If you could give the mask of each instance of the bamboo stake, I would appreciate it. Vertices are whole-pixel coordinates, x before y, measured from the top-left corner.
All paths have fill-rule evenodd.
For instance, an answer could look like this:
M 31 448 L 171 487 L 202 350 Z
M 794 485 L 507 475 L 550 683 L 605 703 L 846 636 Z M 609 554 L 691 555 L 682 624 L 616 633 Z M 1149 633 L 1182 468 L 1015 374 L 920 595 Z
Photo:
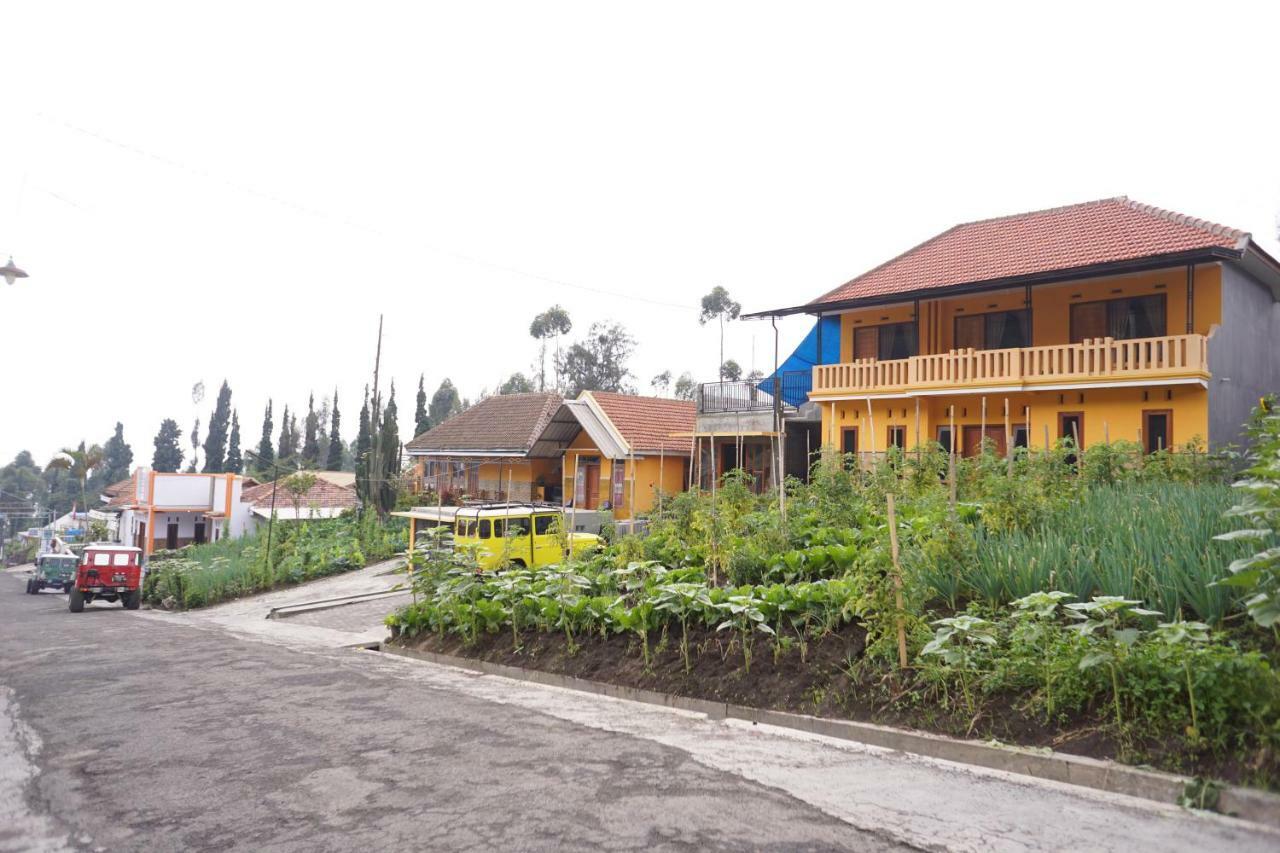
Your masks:
M 695 456 L 695 449 L 700 445 L 700 440 L 696 435 L 692 436 L 689 455 L 689 470 L 686 479 L 688 492 L 693 490 L 694 475 L 696 467 Z
M 654 497 L 660 514 L 662 510 L 662 491 L 665 486 L 664 474 L 665 452 L 665 444 L 660 441 L 660 471 L 658 481 L 658 485 Z
M 637 513 L 635 500 L 636 498 L 636 480 L 637 472 L 634 451 L 633 448 L 630 455 L 631 479 L 631 488 L 629 512 L 631 523 L 631 532 L 635 533 L 635 525 Z
M 869 445 L 869 454 L 868 458 L 873 466 L 874 464 L 875 444 L 875 423 L 873 411 L 869 396 L 865 397 L 869 419 L 869 430 L 870 434 Z
M 1083 476 L 1083 464 L 1082 447 L 1080 443 L 1079 432 L 1077 426 L 1077 422 L 1073 420 L 1071 425 L 1073 440 L 1075 446 L 1076 470 L 1078 476 Z
M 956 434 L 954 412 L 954 404 L 949 407 L 950 420 L 948 477 L 949 483 L 949 504 L 951 516 L 954 518 L 956 510 L 957 498 L 956 467 Z
M 1109 423 L 1105 420 L 1103 424 L 1104 430 L 1104 443 L 1110 445 L 1109 436 Z
M 710 454 L 711 476 L 711 489 L 713 504 L 715 500 L 717 489 L 718 472 L 716 458 L 715 439 L 714 434 L 710 439 Z
M 981 399 L 980 435 L 980 454 L 982 453 L 982 449 L 985 445 L 986 435 L 987 411 L 987 399 L 985 394 Z
M 917 396 L 915 400 L 915 444 L 917 459 L 917 465 L 920 464 L 922 451 L 921 440 L 921 417 L 920 400 Z
M 570 529 L 569 534 L 576 530 L 576 509 L 580 499 L 578 492 L 579 476 L 579 469 L 581 454 L 575 452 L 574 461 L 574 473 L 572 482 L 573 486 L 572 496 L 572 502 L 570 516 Z M 570 545 L 570 554 L 572 554 L 572 548 Z
M 886 496 L 887 500 L 887 519 L 890 535 L 891 555 L 894 571 L 893 577 L 895 592 L 895 601 L 897 612 L 897 636 L 900 668 L 905 669 L 908 665 L 905 629 L 903 614 L 904 607 L 898 537 L 896 521 L 895 500 L 893 492 L 889 492 Z
M 1050 450 L 1049 427 L 1047 423 L 1043 425 L 1044 435 L 1044 445 L 1046 456 Z
M 1007 476 L 1012 477 L 1013 473 L 1013 445 L 1010 418 L 1010 409 L 1009 400 L 1006 396 L 1004 399 L 1004 421 L 1006 448 L 1007 470 Z

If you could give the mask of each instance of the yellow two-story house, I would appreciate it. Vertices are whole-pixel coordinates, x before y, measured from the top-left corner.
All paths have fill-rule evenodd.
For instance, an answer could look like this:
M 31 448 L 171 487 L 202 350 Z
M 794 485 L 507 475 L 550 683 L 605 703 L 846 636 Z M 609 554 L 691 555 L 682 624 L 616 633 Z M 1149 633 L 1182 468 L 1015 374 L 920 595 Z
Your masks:
M 805 313 L 818 316 L 817 334 L 839 334 L 838 362 L 815 364 L 808 398 L 820 409 L 822 442 L 843 452 L 872 454 L 934 441 L 970 456 L 988 439 L 1001 454 L 1011 446 L 1039 446 L 1069 437 L 1083 446 L 1128 439 L 1151 451 L 1198 442 L 1212 446 L 1243 442 L 1240 427 L 1261 395 L 1280 390 L 1280 264 L 1242 231 L 1148 206 L 1121 197 L 958 225 L 805 304 L 762 312 L 757 317 Z M 838 351 L 827 341 L 817 352 Z

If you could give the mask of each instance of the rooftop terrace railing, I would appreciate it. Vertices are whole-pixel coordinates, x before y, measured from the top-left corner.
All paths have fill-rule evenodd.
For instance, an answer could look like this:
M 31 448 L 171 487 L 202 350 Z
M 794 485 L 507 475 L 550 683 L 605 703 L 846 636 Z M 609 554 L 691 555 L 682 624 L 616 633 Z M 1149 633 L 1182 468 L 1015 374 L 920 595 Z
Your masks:
M 695 398 L 698 413 L 703 414 L 734 412 L 767 411 L 774 407 L 774 394 L 769 391 L 771 380 L 765 379 L 759 381 L 749 380 L 700 383 L 697 389 Z M 778 392 L 784 410 L 794 410 L 808 400 L 808 395 L 812 388 L 813 372 L 809 370 L 785 371 L 778 376 Z

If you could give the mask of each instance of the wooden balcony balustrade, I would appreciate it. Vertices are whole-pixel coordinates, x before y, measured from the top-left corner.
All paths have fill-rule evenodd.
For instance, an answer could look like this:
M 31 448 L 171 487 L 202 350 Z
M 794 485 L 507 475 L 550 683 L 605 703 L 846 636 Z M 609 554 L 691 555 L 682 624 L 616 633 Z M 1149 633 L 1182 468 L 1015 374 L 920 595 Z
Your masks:
M 1086 340 L 1081 343 L 994 350 L 969 349 L 884 361 L 869 359 L 814 367 L 813 395 L 881 393 L 941 389 L 1050 385 L 1150 378 L 1208 377 L 1207 336 L 1190 334 L 1125 340 L 1107 338 Z

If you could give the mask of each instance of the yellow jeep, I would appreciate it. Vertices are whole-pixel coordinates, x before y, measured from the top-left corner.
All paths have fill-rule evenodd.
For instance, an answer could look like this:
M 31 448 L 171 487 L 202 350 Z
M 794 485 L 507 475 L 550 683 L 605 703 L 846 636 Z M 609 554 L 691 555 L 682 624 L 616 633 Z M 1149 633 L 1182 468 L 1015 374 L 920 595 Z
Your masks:
M 397 514 L 411 519 L 411 535 L 415 536 L 420 523 L 452 525 L 454 549 L 473 548 L 481 571 L 490 571 L 508 564 L 532 568 L 561 563 L 571 550 L 575 558 L 600 548 L 602 541 L 598 535 L 584 532 L 566 532 L 565 514 L 560 507 L 525 503 L 494 503 L 466 507 L 421 508 Z

